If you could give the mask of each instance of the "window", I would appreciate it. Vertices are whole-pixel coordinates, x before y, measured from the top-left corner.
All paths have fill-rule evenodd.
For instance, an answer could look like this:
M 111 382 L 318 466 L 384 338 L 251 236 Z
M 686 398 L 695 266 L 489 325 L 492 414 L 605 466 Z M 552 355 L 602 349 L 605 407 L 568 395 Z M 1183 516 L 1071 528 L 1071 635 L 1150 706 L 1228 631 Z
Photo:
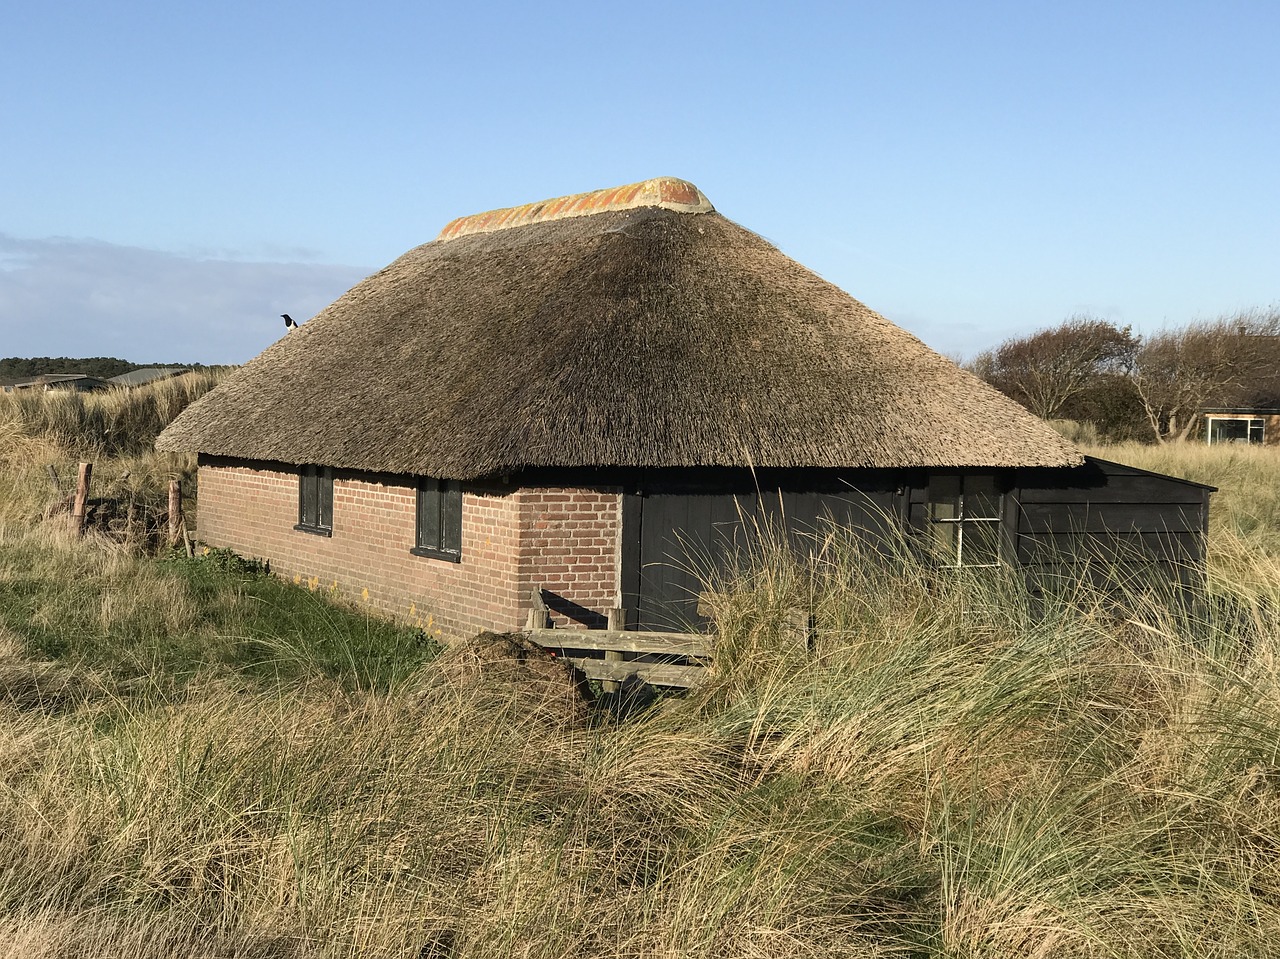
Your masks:
M 930 477 L 928 493 L 928 514 L 932 544 L 943 565 L 951 567 L 987 567 L 999 565 L 1002 498 L 994 474 L 938 474 Z
M 1262 417 L 1242 416 L 1227 416 L 1211 415 L 1206 417 L 1207 423 L 1207 442 L 1211 444 L 1232 443 L 1259 444 L 1264 442 L 1265 421 Z
M 332 535 L 333 479 L 332 468 L 306 464 L 299 469 L 299 520 L 295 528 L 302 531 L 324 535 Z
M 459 562 L 461 557 L 461 528 L 462 494 L 458 481 L 424 478 L 419 481 L 417 492 L 416 529 L 416 546 L 410 551 L 417 555 Z

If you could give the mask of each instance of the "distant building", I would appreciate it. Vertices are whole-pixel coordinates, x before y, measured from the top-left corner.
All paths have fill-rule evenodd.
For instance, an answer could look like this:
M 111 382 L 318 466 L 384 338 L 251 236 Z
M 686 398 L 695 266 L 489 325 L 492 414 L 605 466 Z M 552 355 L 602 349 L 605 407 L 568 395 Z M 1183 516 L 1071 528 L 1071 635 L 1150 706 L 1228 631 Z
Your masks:
M 110 385 L 131 388 L 145 385 L 180 375 L 191 371 L 190 368 L 180 367 L 151 367 L 138 369 L 112 377 L 107 381 Z
M 1280 445 L 1280 408 L 1262 407 L 1242 407 L 1238 408 L 1211 408 L 1200 411 L 1205 424 L 1204 437 L 1207 444 L 1216 445 L 1228 443 L 1262 445 Z
M 43 391 L 58 390 L 81 392 L 90 392 L 108 389 L 110 384 L 106 381 L 83 374 L 71 373 L 67 374 L 43 374 L 32 377 L 6 381 L 0 387 L 5 393 L 26 390 L 39 390 Z

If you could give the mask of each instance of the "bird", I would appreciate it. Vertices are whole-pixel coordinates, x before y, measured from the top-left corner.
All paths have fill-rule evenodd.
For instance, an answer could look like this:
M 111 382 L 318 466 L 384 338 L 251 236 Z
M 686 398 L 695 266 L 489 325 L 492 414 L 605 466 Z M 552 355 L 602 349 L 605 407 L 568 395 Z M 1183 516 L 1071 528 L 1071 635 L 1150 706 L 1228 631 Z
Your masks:
M 281 315 L 285 322 L 286 329 L 291 330 L 296 328 L 300 325 L 292 319 L 290 315 L 286 313 Z

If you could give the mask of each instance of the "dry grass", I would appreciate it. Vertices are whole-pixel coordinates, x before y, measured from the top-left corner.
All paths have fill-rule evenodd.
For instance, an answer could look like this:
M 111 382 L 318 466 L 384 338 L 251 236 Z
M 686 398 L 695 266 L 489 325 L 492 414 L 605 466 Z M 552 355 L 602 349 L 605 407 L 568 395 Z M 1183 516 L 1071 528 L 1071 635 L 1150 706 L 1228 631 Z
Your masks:
M 96 464 L 91 494 L 96 501 L 97 518 L 103 530 L 142 549 L 156 546 L 156 522 L 167 509 L 168 480 L 182 479 L 190 489 L 194 478 L 194 456 L 155 453 L 152 447 L 156 436 L 184 407 L 217 384 L 221 373 L 190 373 L 142 387 L 93 393 L 27 391 L 0 395 L 0 525 L 26 529 L 53 510 L 65 507 L 75 485 L 78 460 Z
M 1033 605 L 1012 576 L 939 574 L 901 556 L 887 565 L 834 536 L 806 566 L 779 550 L 756 556 L 721 601 L 718 670 L 709 686 L 619 724 L 566 707 L 565 687 L 505 669 L 464 647 L 431 658 L 298 590 L 230 565 L 156 563 L 100 538 L 82 544 L 15 520 L 0 535 L 0 933 L 0 956 L 477 957 L 1027 957 L 1272 956 L 1280 917 L 1280 607 L 1265 599 L 1277 589 L 1272 463 L 1250 452 L 1163 463 L 1110 449 L 1101 454 L 1217 484 L 1213 583 L 1235 583 L 1237 600 L 1183 606 L 1147 600 L 1122 610 L 1085 588 Z M 787 610 L 800 603 L 815 609 L 820 633 L 811 652 L 798 648 L 786 629 Z M 378 676 L 355 670 L 383 656 Z
M 136 388 L 115 388 L 101 392 L 50 391 L 26 390 L 0 395 L 0 448 L 9 448 L 5 440 L 17 437 L 38 438 L 74 455 L 102 457 L 150 453 L 156 437 L 184 408 L 218 383 L 223 374 L 214 372 L 191 372 Z
M 307 670 L 292 682 L 251 682 L 233 671 L 204 671 L 177 687 L 155 672 L 125 679 L 110 661 L 47 662 L 11 629 L 0 645 L 0 778 L 0 955 L 414 956 L 430 942 L 454 957 L 1177 956 L 1270 955 L 1280 912 L 1280 676 L 1275 615 L 1228 621 L 1211 609 L 1134 608 L 1122 616 L 1085 596 L 1034 610 L 1007 579 L 959 579 L 905 564 L 889 579 L 850 544 L 835 542 L 804 571 L 782 556 L 765 557 L 722 608 L 725 653 L 713 684 L 625 723 L 585 722 L 554 684 L 495 675 L 466 649 L 452 650 L 380 691 Z M 93 555 L 50 540 L 45 562 L 101 587 L 151 566 L 105 545 Z M 781 613 L 799 598 L 820 610 L 820 640 L 811 654 L 787 653 Z M 146 626 L 156 634 L 192 629 L 180 586 L 153 599 L 179 612 Z M 140 614 L 113 607 L 91 611 L 93 621 Z

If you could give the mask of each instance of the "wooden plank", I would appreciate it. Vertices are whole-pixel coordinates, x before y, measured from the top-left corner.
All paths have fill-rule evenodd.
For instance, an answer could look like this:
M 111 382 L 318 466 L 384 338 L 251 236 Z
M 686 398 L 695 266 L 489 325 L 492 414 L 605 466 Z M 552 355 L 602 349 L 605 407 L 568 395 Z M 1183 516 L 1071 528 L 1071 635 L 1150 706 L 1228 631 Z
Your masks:
M 621 557 L 620 582 L 623 606 L 627 609 L 627 621 L 623 625 L 630 628 L 637 628 L 643 613 L 642 606 L 640 569 L 641 526 L 643 515 L 643 497 L 634 493 L 625 493 L 622 498 L 621 509 Z
M 174 479 L 169 481 L 168 492 L 168 543 L 171 548 L 177 544 L 182 526 L 181 484 L 179 480 Z
M 723 490 L 690 479 L 652 488 L 641 498 L 643 514 L 638 535 L 639 589 L 639 615 L 633 616 L 631 625 L 667 631 L 701 630 L 706 626 L 706 605 L 699 606 L 698 596 L 708 584 L 713 587 L 759 546 L 761 529 L 801 552 L 813 552 L 831 530 L 848 530 L 870 543 L 878 545 L 895 526 L 900 474 L 882 470 L 870 476 L 858 471 L 782 471 L 770 482 L 769 477 L 743 474 L 740 486 Z
M 715 613 L 725 605 L 727 594 L 721 591 L 705 590 L 698 594 L 697 601 L 697 611 L 700 616 L 709 620 L 714 618 Z
M 1022 503 L 1067 503 L 1100 502 L 1141 504 L 1162 503 L 1194 504 L 1201 502 L 1201 488 L 1161 477 L 1141 475 L 1108 476 L 1106 484 L 1073 486 L 1059 485 L 1027 485 L 1018 487 L 1014 492 Z
M 1056 504 L 1105 503 L 1140 505 L 1149 504 L 1194 505 L 1201 501 L 1193 488 L 1181 488 L 1160 491 L 1152 490 L 1050 490 L 1025 488 L 1014 491 L 1021 504 Z
M 613 662 L 592 658 L 567 657 L 566 661 L 578 668 L 590 679 L 622 683 L 632 676 L 652 685 L 690 688 L 699 685 L 707 676 L 705 667 L 648 663 L 642 662 Z
M 1158 560 L 1171 560 L 1184 563 L 1200 564 L 1202 555 L 1202 534 L 1198 532 L 1178 533 L 1149 532 L 1111 535 L 1100 535 L 1076 533 L 1021 534 L 1018 544 L 1018 561 L 1024 564 L 1055 564 L 1074 559 L 1090 559 L 1116 563 L 1123 566 Z
M 641 600 L 642 614 L 637 624 L 643 629 L 687 630 L 691 621 L 697 626 L 696 595 L 702 585 L 698 573 L 706 565 L 707 541 L 710 535 L 710 500 L 715 497 L 654 494 L 645 498 L 641 534 Z
M 1199 502 L 1192 504 L 1149 503 L 1145 504 L 1121 504 L 1094 501 L 1090 503 L 1022 503 L 1021 529 L 1025 532 L 1103 533 L 1198 532 L 1203 528 L 1202 508 Z
M 526 625 L 526 629 L 531 630 L 545 629 L 549 627 L 549 612 L 542 594 L 542 589 L 539 587 L 532 589 L 530 599 L 531 607 L 528 614 Z
M 702 635 L 668 632 L 606 630 L 583 630 L 538 628 L 530 630 L 529 637 L 532 642 L 545 648 L 560 648 L 675 655 L 708 658 L 713 655 L 714 638 Z
M 799 650 L 806 654 L 812 651 L 814 642 L 814 617 L 808 609 L 794 608 L 787 613 L 786 624 L 787 630 L 794 639 Z
M 1029 584 L 1038 589 L 1050 588 L 1056 591 L 1065 588 L 1072 590 L 1083 584 L 1108 594 L 1143 593 L 1150 591 L 1185 590 L 1199 591 L 1204 588 L 1203 575 L 1183 564 L 1155 560 L 1139 566 L 1132 564 L 1118 571 L 1113 564 L 1100 561 L 1025 566 Z
M 625 631 L 625 611 L 621 608 L 610 608 L 607 615 L 607 627 L 609 631 Z M 608 662 L 621 663 L 624 659 L 623 652 L 618 650 L 606 650 L 603 658 Z M 620 691 L 620 682 L 606 679 L 603 683 L 603 691 L 607 693 L 616 693 Z

